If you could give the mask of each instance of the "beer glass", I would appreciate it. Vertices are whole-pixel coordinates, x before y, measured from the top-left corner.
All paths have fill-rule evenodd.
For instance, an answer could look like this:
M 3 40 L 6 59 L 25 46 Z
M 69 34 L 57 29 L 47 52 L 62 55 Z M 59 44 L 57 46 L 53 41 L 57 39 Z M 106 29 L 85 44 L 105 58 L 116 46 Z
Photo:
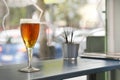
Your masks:
M 22 38 L 27 50 L 28 60 L 28 66 L 25 68 L 20 69 L 20 71 L 25 72 L 35 72 L 40 70 L 40 69 L 32 67 L 31 63 L 33 54 L 33 48 L 37 40 L 39 33 L 40 28 L 40 24 L 39 20 L 29 19 L 20 19 L 20 29 Z

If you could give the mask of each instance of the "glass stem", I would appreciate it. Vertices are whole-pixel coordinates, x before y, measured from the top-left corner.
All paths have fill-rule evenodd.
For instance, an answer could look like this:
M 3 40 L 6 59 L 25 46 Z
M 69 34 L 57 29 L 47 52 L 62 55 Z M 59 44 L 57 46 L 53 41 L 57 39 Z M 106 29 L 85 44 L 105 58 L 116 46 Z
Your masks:
M 31 64 L 33 51 L 32 48 L 27 48 L 28 54 L 28 68 L 31 68 L 33 66 Z

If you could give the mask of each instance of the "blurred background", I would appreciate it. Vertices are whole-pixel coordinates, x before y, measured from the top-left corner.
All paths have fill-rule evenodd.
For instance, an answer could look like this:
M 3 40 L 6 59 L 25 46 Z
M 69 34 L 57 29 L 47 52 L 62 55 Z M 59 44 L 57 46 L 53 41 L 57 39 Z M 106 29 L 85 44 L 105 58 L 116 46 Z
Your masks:
M 21 18 L 31 18 L 38 19 L 40 13 L 37 8 L 33 5 L 33 3 L 37 4 L 43 11 L 43 13 L 41 19 L 42 24 L 41 25 L 40 35 L 36 44 L 33 51 L 33 61 L 35 61 L 41 59 L 49 59 L 62 58 L 62 44 L 65 43 L 64 33 L 66 30 L 69 41 L 70 41 L 71 37 L 71 32 L 73 32 L 73 42 L 76 43 L 80 44 L 79 51 L 79 55 L 85 52 L 105 52 L 106 50 L 105 46 L 106 32 L 106 1 L 104 0 L 5 0 L 7 3 L 9 10 L 9 15 L 4 22 L 5 24 L 4 28 L 3 29 L 2 21 L 4 16 L 7 12 L 7 9 L 3 1 L 4 0 L 0 0 L 0 64 L 2 65 L 4 64 L 19 63 L 27 61 L 26 49 L 21 38 L 20 30 L 20 26 L 19 23 Z M 92 47 L 92 48 L 89 47 L 93 46 Z M 95 45 L 98 44 L 97 46 Z

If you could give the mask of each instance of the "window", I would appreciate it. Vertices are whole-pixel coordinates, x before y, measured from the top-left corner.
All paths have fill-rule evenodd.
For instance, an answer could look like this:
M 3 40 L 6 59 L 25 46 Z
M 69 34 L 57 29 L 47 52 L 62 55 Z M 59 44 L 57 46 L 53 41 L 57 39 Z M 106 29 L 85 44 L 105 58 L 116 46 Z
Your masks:
M 62 45 L 65 41 L 64 37 L 64 31 L 68 31 L 68 41 L 71 41 L 70 33 L 72 30 L 74 34 L 73 37 L 73 42 L 75 43 L 79 43 L 80 45 L 79 53 L 83 53 L 85 51 L 89 51 L 91 50 L 87 49 L 89 47 L 87 42 L 90 38 L 91 37 L 101 37 L 101 35 L 104 39 L 106 36 L 106 22 L 105 20 L 106 16 L 105 11 L 106 13 L 105 3 L 106 5 L 105 0 L 57 0 L 11 0 L 7 0 L 6 4 L 7 3 L 9 10 L 8 12 L 7 8 L 4 3 L 3 0 L 1 0 L 0 3 L 0 51 L 0 57 L 1 62 L 13 62 L 18 63 L 25 60 L 26 62 L 26 50 L 22 41 L 19 28 L 19 23 L 21 18 L 39 18 L 39 14 L 40 14 L 39 8 L 33 5 L 34 3 L 38 5 L 43 11 L 43 13 L 41 19 L 42 24 L 41 25 L 41 29 L 40 38 L 35 46 L 34 51 L 34 55 L 33 53 L 35 60 L 36 60 L 40 58 L 45 59 L 49 57 L 54 58 L 61 58 L 62 56 Z M 5 14 L 7 16 L 7 12 L 9 15 L 5 18 Z M 101 42 L 103 45 L 105 40 L 101 40 L 104 42 Z M 5 19 L 3 22 L 4 17 Z M 3 23 L 5 24 L 4 26 Z

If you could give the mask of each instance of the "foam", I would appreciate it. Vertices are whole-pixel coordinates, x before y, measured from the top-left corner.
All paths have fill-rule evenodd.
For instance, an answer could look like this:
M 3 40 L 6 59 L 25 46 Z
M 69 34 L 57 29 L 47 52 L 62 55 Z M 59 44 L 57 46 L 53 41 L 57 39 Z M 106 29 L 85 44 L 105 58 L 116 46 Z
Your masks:
M 25 23 L 40 23 L 40 21 L 36 19 L 20 19 L 20 24 Z

